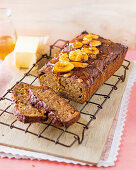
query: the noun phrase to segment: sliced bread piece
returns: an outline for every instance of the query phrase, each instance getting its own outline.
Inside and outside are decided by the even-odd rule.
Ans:
[[[79,112],[72,106],[63,98],[61,97],[57,94],[50,88],[46,86],[39,87],[37,86],[30,86],[29,89],[29,99],[32,105],[34,105],[36,108],[41,110],[41,112],[46,112],[44,111],[48,110],[48,117],[52,122],[54,124],[61,126],[68,127],[74,123],[77,122],[80,117],[80,112]]]
[[[25,83],[21,83],[19,84],[18,84],[14,87],[12,95],[12,99],[14,104],[14,114],[18,120],[24,123],[28,123],[43,122],[47,120],[47,116],[45,114],[47,113],[43,112],[39,111],[39,110],[30,104],[29,97],[29,93],[28,88],[29,90],[30,85]]]

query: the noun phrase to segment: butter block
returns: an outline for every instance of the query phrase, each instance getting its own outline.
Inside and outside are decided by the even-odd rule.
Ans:
[[[42,57],[42,55],[46,53],[46,49],[48,37],[30,37],[20,36],[17,41],[15,49],[15,65],[20,68],[30,68],[32,65],[34,63]]]
[[[20,52],[16,52],[15,55],[15,65],[20,68],[30,68],[32,64],[32,62],[34,55],[32,52],[22,52],[24,53]]]

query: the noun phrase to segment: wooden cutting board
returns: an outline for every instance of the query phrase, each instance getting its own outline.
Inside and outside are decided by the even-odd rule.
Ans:
[[[127,82],[128,76],[132,68],[132,62],[127,73],[125,82],[120,82],[117,87],[119,88],[113,92],[110,99],[108,99],[94,121],[90,125],[88,130],[86,130],[84,139],[82,144],[75,143],[72,147],[67,148],[58,144],[53,143],[46,140],[30,134],[22,132],[16,129],[5,126],[0,124],[0,144],[13,147],[27,150],[37,152],[53,155],[70,159],[87,163],[91,163],[96,165],[99,161],[105,144],[109,133],[112,126],[113,121],[115,117],[121,101]],[[42,134],[46,137],[50,137],[52,139],[56,138],[60,133],[60,131],[52,127],[50,127]],[[39,133],[44,129],[45,125],[39,123],[31,124],[30,130],[35,133]],[[14,120],[14,116],[4,113],[0,118],[0,122],[10,123]],[[81,137],[82,130],[81,126],[75,124],[68,128],[68,131],[79,134]],[[70,144],[73,139],[73,136],[67,135],[64,134],[59,142],[66,144]],[[89,113],[93,113],[97,107],[92,104],[88,104],[84,112]],[[98,93],[107,94],[109,90],[109,86],[104,85],[96,92]],[[104,99],[104,97],[94,96],[92,100],[93,101],[101,104]],[[7,107],[9,103],[3,99],[0,103],[0,109],[3,109]],[[28,125],[22,123],[17,121],[15,124],[17,126],[25,129]],[[80,122],[87,123],[89,119],[89,117],[82,115]],[[83,107],[83,105],[72,102],[70,103],[73,105],[79,110]],[[114,84],[117,79],[118,78],[112,77],[106,82]],[[32,83],[32,77],[28,77],[24,82]],[[18,78],[15,79],[9,87],[10,88],[16,81],[20,79],[21,74]],[[117,72],[116,74],[121,75],[122,73],[122,67]],[[7,110],[13,111],[13,107],[11,107]],[[38,85],[38,82],[34,83]]]

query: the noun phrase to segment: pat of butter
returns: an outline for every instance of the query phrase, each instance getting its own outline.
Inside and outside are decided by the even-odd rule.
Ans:
[[[15,51],[15,65],[20,68],[30,68],[34,62],[35,63],[38,59],[40,59],[42,55],[46,53],[46,49],[47,43],[46,45],[48,37],[27,37],[23,36],[25,37],[19,37],[16,44]]]
[[[30,68],[32,65],[32,63],[34,55],[32,52],[16,52],[15,55],[15,63],[17,67],[22,68]]]

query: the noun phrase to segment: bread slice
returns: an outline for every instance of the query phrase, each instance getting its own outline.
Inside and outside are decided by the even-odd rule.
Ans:
[[[29,89],[29,99],[32,105],[33,105],[38,109],[42,111],[40,112],[46,112],[48,109],[48,117],[52,122],[54,124],[61,126],[68,127],[74,123],[77,122],[80,117],[80,112],[79,112],[64,99],[57,94],[50,88],[46,86],[38,87],[40,86],[30,86]]]
[[[47,120],[47,116],[44,114],[46,114],[45,112],[41,112],[30,104],[29,98],[29,94],[28,90],[30,86],[29,84],[21,83],[19,84],[18,84],[14,87],[12,95],[12,99],[14,104],[14,114],[18,120],[24,123],[28,123],[43,122]]]

